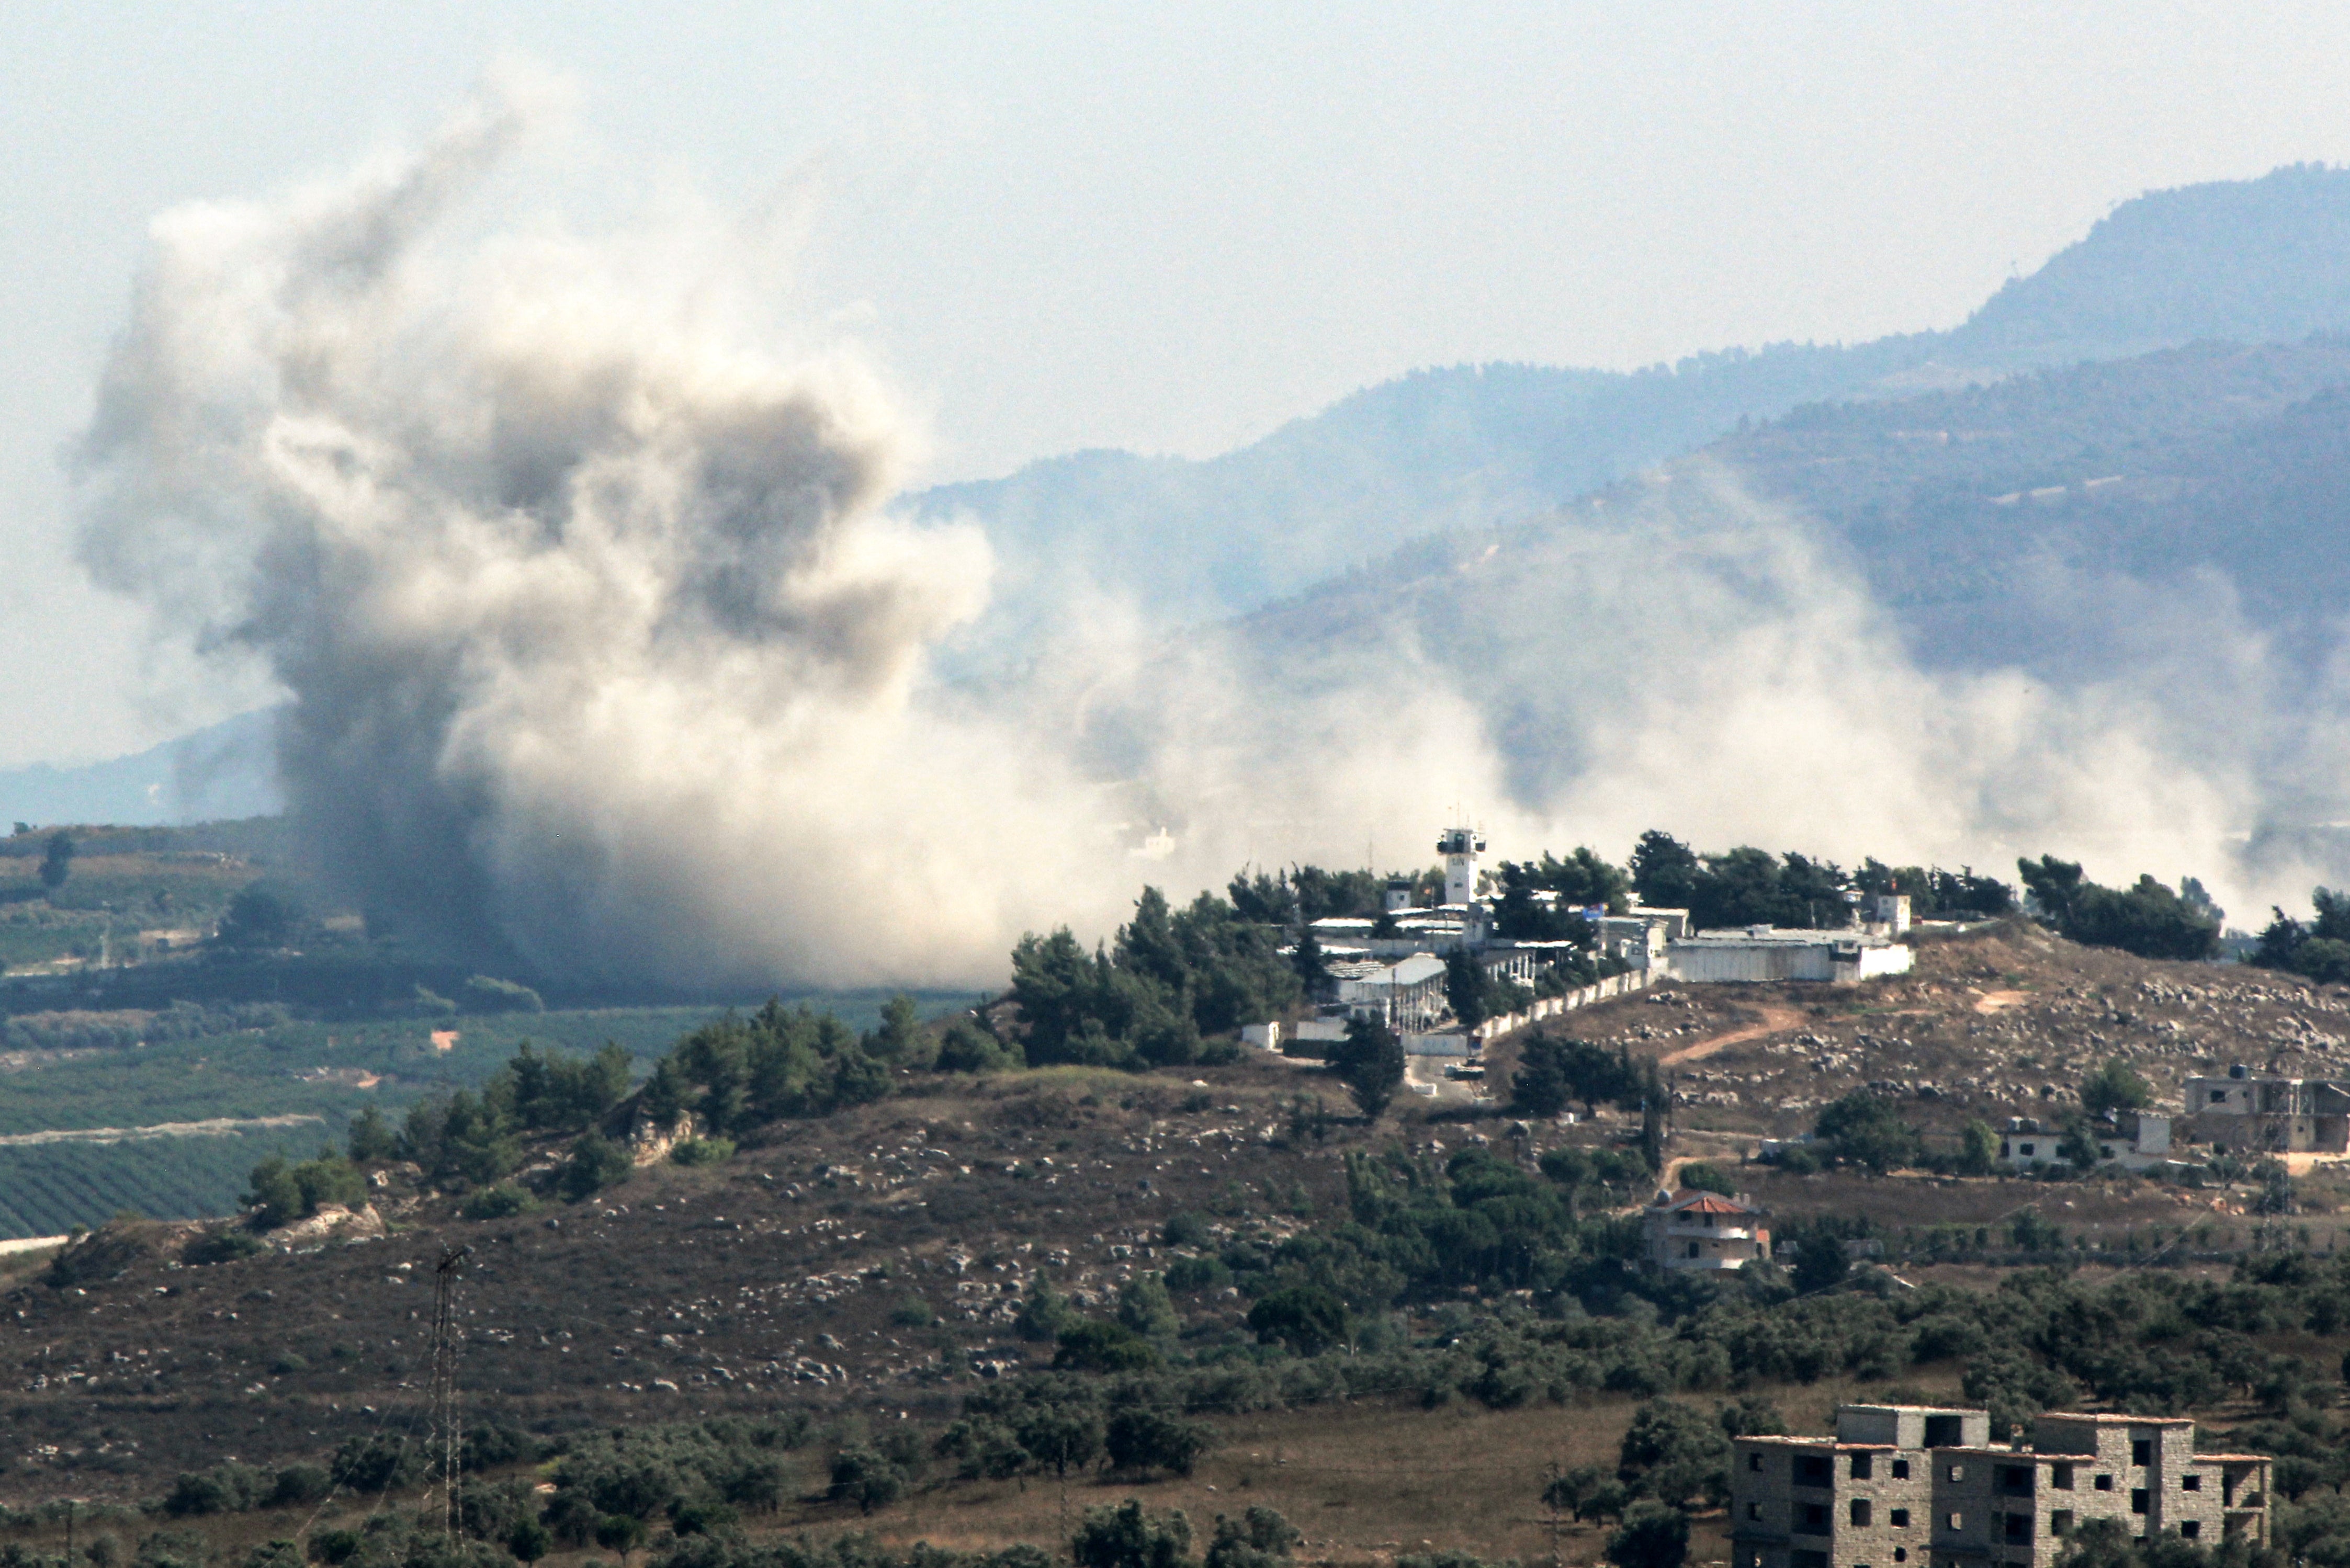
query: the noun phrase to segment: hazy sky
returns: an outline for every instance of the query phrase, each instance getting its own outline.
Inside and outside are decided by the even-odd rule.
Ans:
[[[149,218],[186,200],[268,196],[422,131],[491,61],[516,54],[575,80],[577,134],[511,195],[588,224],[684,198],[732,211],[785,200],[807,215],[804,254],[775,285],[803,321],[868,345],[933,426],[933,479],[997,473],[1037,455],[1097,444],[1207,455],[1410,367],[1496,358],[1626,368],[1709,348],[1788,338],[1853,339],[1958,322],[2013,269],[2029,270],[2133,193],[2300,161],[2350,161],[2350,9],[2274,5],[1312,5],[1029,6],[437,5],[45,5],[0,6],[0,764],[109,756],[220,715],[203,696],[150,680],[136,613],[87,588],[73,563],[60,450],[87,416],[94,374],[121,321]]]

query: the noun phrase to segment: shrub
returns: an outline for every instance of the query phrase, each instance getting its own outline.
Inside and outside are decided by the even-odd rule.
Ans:
[[[1070,1545],[1076,1568],[1180,1568],[1187,1561],[1191,1534],[1187,1516],[1178,1510],[1155,1517],[1147,1514],[1139,1501],[1130,1498],[1116,1508],[1089,1507]]]
[[[1788,1429],[1783,1414],[1776,1403],[1767,1397],[1749,1394],[1721,1406],[1717,1413],[1718,1422],[1725,1435],[1731,1438],[1786,1435]]]
[[[1116,1373],[1145,1370],[1158,1364],[1158,1354],[1148,1340],[1121,1323],[1085,1319],[1060,1332],[1053,1366],[1055,1369]]]
[[[1214,1522],[1212,1542],[1205,1556],[1205,1568],[1276,1568],[1289,1559],[1302,1534],[1274,1509],[1258,1505],[1250,1507],[1243,1518],[1236,1520],[1219,1514]]]
[[[1920,1147],[1918,1133],[1902,1121],[1892,1101],[1865,1089],[1850,1092],[1820,1111],[1814,1136],[1841,1160],[1865,1166],[1880,1172],[1916,1161]]]
[[[506,1534],[504,1542],[511,1555],[525,1564],[534,1563],[547,1555],[554,1546],[554,1538],[547,1527],[537,1520],[526,1517],[516,1521]]]
[[[1644,1500],[1629,1505],[1618,1528],[1610,1535],[1607,1547],[1607,1560],[1622,1568],[1680,1568],[1687,1556],[1690,1531],[1689,1517],[1679,1509],[1658,1501]]]
[[[248,1231],[235,1227],[204,1233],[192,1241],[182,1250],[182,1261],[189,1265],[206,1266],[233,1262],[255,1255],[264,1250],[264,1243]]]
[[[1343,1303],[1333,1293],[1315,1285],[1297,1285],[1271,1292],[1253,1304],[1246,1322],[1262,1344],[1283,1343],[1303,1355],[1314,1355],[1346,1341],[1348,1323]]]
[[[1211,1226],[1206,1217],[1193,1211],[1186,1210],[1170,1217],[1162,1227],[1162,1242],[1170,1247],[1200,1247],[1207,1245],[1211,1239]]]
[[[1542,1495],[1545,1505],[1576,1519],[1596,1523],[1608,1517],[1620,1517],[1627,1505],[1627,1490],[1614,1474],[1602,1466],[1594,1464],[1575,1468],[1551,1479]]]
[[[299,902],[284,888],[273,888],[264,881],[255,881],[234,895],[216,928],[215,940],[224,946],[246,949],[280,947],[292,939],[306,917]]]
[[[2219,950],[2221,920],[2191,878],[2185,897],[2144,875],[2128,889],[2109,888],[2085,881],[2081,866],[2043,855],[2039,861],[2019,860],[2019,870],[2039,912],[2068,940],[2085,944],[2116,948],[2144,958],[2194,961],[2213,957]]]
[[[230,1462],[205,1471],[181,1474],[162,1501],[163,1511],[175,1518],[198,1517],[250,1511],[266,1496],[265,1476],[253,1467]]]
[[[1726,1196],[1734,1196],[1737,1189],[1736,1181],[1718,1168],[1709,1163],[1693,1162],[1682,1166],[1679,1172],[1679,1183],[1683,1188],[1711,1191]]]
[[[1104,1446],[1112,1465],[1118,1469],[1141,1472],[1162,1469],[1182,1476],[1190,1476],[1199,1458],[1213,1445],[1212,1433],[1204,1424],[1182,1420],[1151,1408],[1136,1407],[1116,1410],[1106,1423]]]
[[[1222,1288],[1230,1284],[1232,1277],[1230,1270],[1219,1258],[1179,1258],[1170,1263],[1163,1276],[1169,1290],[1188,1293]]]
[[[209,1544],[203,1535],[191,1532],[172,1532],[157,1531],[140,1539],[132,1560],[132,1568],[205,1568],[210,1553]]]
[[[411,1484],[423,1471],[422,1457],[404,1438],[380,1435],[348,1439],[338,1450],[328,1468],[335,1485],[359,1492],[378,1492]]]
[[[277,1471],[266,1502],[269,1507],[305,1507],[314,1505],[325,1500],[332,1491],[332,1478],[323,1467],[297,1463]]]
[[[832,1461],[828,1496],[835,1501],[854,1501],[865,1514],[891,1504],[904,1492],[908,1479],[903,1468],[875,1448],[866,1445],[853,1445],[841,1449]]]
[[[1699,1496],[1714,1501],[1727,1495],[1730,1445],[1719,1420],[1710,1420],[1693,1406],[1656,1397],[1639,1406],[1620,1446],[1619,1475],[1629,1481],[1635,1490],[1677,1507]]]
[[[670,1509],[670,1518],[673,1533],[680,1537],[710,1534],[731,1528],[737,1522],[739,1517],[736,1510],[725,1502],[708,1499],[681,1500]]]
[[[398,1134],[376,1106],[370,1105],[364,1107],[351,1122],[348,1129],[347,1146],[348,1158],[358,1164],[381,1163],[397,1158],[399,1154]]]
[[[598,1521],[594,1528],[595,1540],[600,1547],[621,1553],[623,1560],[643,1542],[648,1532],[647,1521],[630,1515],[610,1515]]]
[[[1015,1331],[1023,1338],[1037,1342],[1055,1340],[1076,1322],[1076,1314],[1065,1297],[1054,1289],[1049,1277],[1040,1272],[1024,1298],[1014,1323]]]
[[[1135,1333],[1149,1338],[1170,1338],[1180,1333],[1181,1322],[1174,1308],[1164,1280],[1156,1272],[1138,1274],[1120,1289],[1118,1311],[1118,1322]]]
[[[473,1472],[534,1461],[541,1456],[539,1441],[526,1432],[509,1426],[486,1423],[474,1426],[465,1433],[460,1449],[460,1471]]]
[[[528,1193],[510,1184],[502,1183],[475,1191],[461,1205],[460,1213],[463,1218],[474,1220],[491,1220],[510,1218],[527,1212],[536,1206]]]
[[[1357,1018],[1348,1022],[1346,1037],[1333,1054],[1331,1065],[1367,1119],[1376,1120],[1403,1085],[1407,1063],[1400,1038],[1382,1023]]]
[[[280,1157],[271,1156],[254,1168],[249,1178],[251,1189],[240,1200],[253,1210],[255,1222],[264,1229],[271,1229],[316,1214],[324,1204],[356,1207],[365,1202],[367,1187],[363,1174],[349,1159],[324,1151],[317,1158],[291,1165]]]
[[[721,1137],[681,1140],[672,1147],[671,1159],[676,1164],[691,1168],[722,1163],[734,1155],[737,1147],[733,1140]]]
[[[1956,1164],[1960,1174],[1974,1176],[1987,1175],[1994,1168],[1997,1157],[1997,1137],[1988,1123],[1979,1118],[1970,1118],[1961,1127],[1960,1146]]]
[[[949,1026],[941,1037],[934,1064],[936,1071],[972,1074],[1014,1069],[1026,1064],[1017,1045],[1003,1044],[969,1019],[960,1019]]]
[[[2091,1116],[2101,1116],[2109,1111],[2142,1109],[2153,1103],[2153,1090],[2144,1078],[2119,1058],[2109,1058],[2085,1080],[2079,1091],[2082,1106]]]
[[[625,1147],[592,1131],[575,1141],[558,1180],[564,1196],[576,1202],[629,1179],[634,1171],[634,1162]]]

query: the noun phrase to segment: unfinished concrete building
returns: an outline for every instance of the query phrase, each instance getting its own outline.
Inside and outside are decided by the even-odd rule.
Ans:
[[[2350,1088],[2332,1081],[2251,1074],[2241,1064],[2231,1065],[2226,1077],[2190,1077],[2186,1083],[2178,1136],[2222,1149],[2251,1152],[2350,1154]]]
[[[2192,1421],[2118,1415],[2047,1414],[2037,1418],[2029,1445],[1991,1446],[1987,1412],[1979,1409],[1855,1405],[1840,1407],[1833,1437],[1754,1437],[1733,1439],[1731,1517],[1734,1568],[2051,1568],[2067,1535],[2093,1519],[2115,1519],[2132,1538],[2169,1532],[2210,1546],[2234,1536],[2262,1544],[2268,1541],[2269,1459],[2263,1455],[2197,1453]]]

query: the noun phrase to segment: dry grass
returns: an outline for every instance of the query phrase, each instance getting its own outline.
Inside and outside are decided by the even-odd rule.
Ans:
[[[971,1551],[1063,1541],[1087,1509],[1138,1498],[1153,1511],[1180,1507],[1191,1519],[1197,1550],[1203,1548],[1214,1517],[1260,1504],[1274,1507],[1304,1532],[1303,1562],[1337,1563],[1379,1563],[1402,1552],[1452,1547],[1491,1559],[1549,1560],[1555,1527],[1538,1498],[1553,1469],[1614,1461],[1637,1399],[1606,1396],[1586,1404],[1492,1411],[1462,1400],[1437,1409],[1370,1402],[1216,1420],[1221,1443],[1191,1477],[1143,1482],[1074,1479],[1065,1490],[1052,1480],[937,1483],[868,1517],[840,1506],[803,1501],[748,1525],[754,1538],[868,1531],[896,1547],[920,1542]],[[1828,1381],[1770,1391],[1797,1430],[1825,1430],[1836,1403],[1888,1398],[1887,1386]],[[293,1511],[184,1521],[213,1542],[216,1559],[233,1562],[258,1542],[295,1535],[308,1515]],[[1560,1520],[1555,1541],[1563,1563],[1596,1563],[1607,1530]],[[1690,1561],[1700,1565],[1727,1560],[1725,1521],[1719,1513],[1697,1520]],[[1903,1398],[1955,1398],[1958,1368],[1924,1368],[1897,1391]],[[369,1510],[337,1506],[319,1520],[319,1529],[353,1522]],[[596,1551],[550,1557],[551,1568],[579,1568]],[[816,1453],[802,1454],[804,1482],[818,1486]],[[1690,1395],[1690,1402],[1711,1410],[1714,1398]],[[24,1539],[47,1544],[48,1532]]]

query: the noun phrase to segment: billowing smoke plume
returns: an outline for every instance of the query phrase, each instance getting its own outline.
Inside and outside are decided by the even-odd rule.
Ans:
[[[84,449],[85,558],[102,581],[151,601],[167,629],[218,659],[255,661],[291,696],[279,752],[292,815],[326,865],[385,926],[576,977],[694,983],[993,981],[1024,928],[1105,932],[1147,877],[1184,896],[1243,863],[1425,864],[1435,830],[1465,808],[1507,855],[1588,842],[1616,855],[1652,825],[1698,839],[2011,868],[2016,852],[2081,853],[2097,874],[2216,872],[2261,807],[2253,760],[2268,746],[2262,650],[2220,612],[2185,667],[2058,690],[2015,676],[1922,674],[1862,588],[1795,519],[1754,505],[1719,475],[1687,466],[1639,500],[1440,548],[1225,628],[1169,641],[1123,634],[1117,604],[1082,603],[1015,681],[951,692],[928,678],[927,655],[984,605],[990,556],[974,527],[910,528],[886,510],[906,465],[907,431],[853,354],[784,352],[727,309],[725,244],[585,243],[531,228],[484,235],[466,202],[530,123],[512,95],[486,99],[421,152],[276,204],[183,208],[156,223],[152,255]]]
[[[506,96],[465,114],[420,154],[280,205],[184,208],[159,221],[130,328],[113,359],[83,457],[91,499],[83,554],[103,581],[151,599],[208,649],[257,656],[291,694],[279,757],[295,822],[373,914],[409,931],[510,952],[553,973],[703,981],[784,976],[848,981],[976,974],[1000,966],[1003,931],[1066,916],[1055,876],[1092,846],[1085,793],[1013,732],[925,711],[914,696],[924,648],[984,602],[989,555],[974,530],[907,531],[879,510],[899,482],[905,435],[873,379],[850,358],[764,354],[708,321],[716,274],[677,265],[654,277],[590,246],[539,235],[448,244],[459,202],[526,130],[526,109]]]

